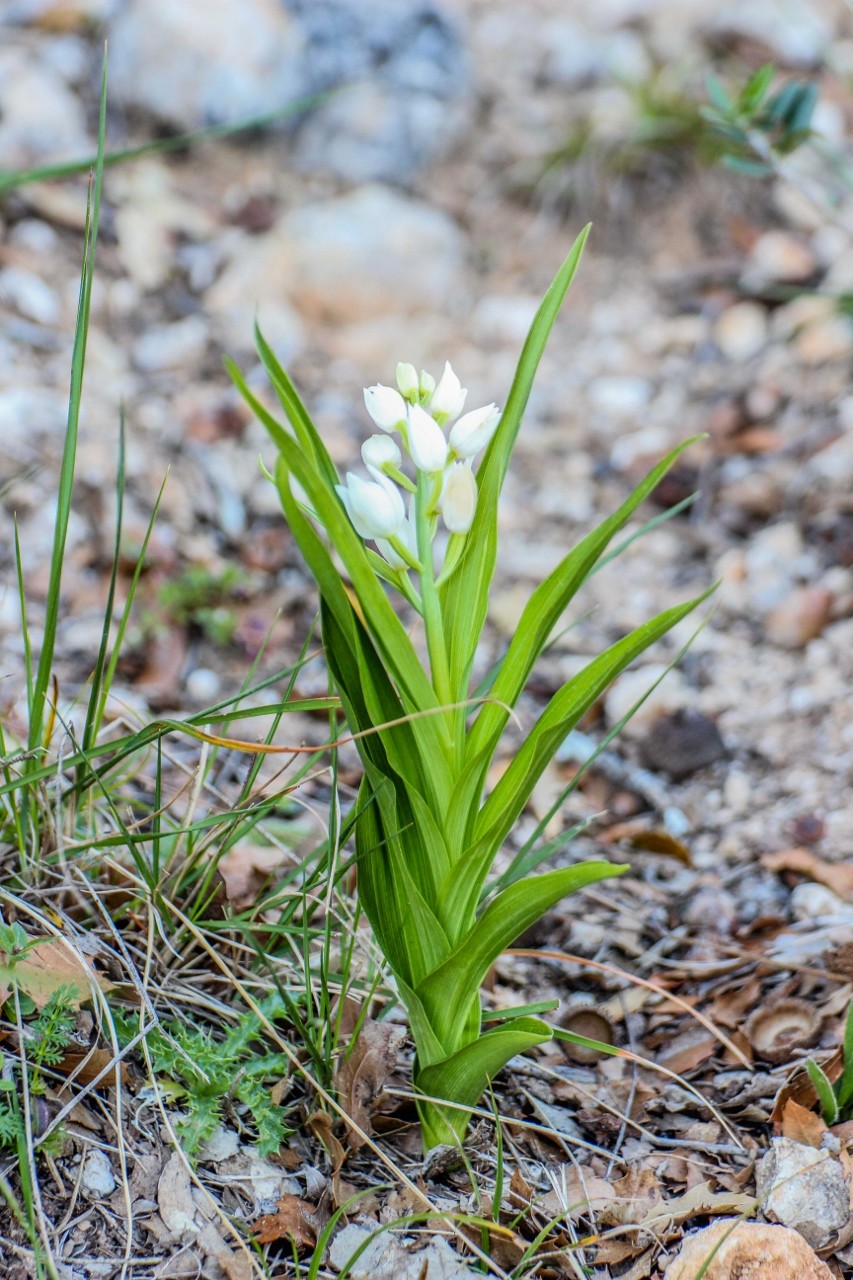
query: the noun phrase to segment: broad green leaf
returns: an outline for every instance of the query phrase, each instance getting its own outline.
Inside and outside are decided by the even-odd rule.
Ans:
[[[428,975],[418,986],[418,994],[429,1013],[438,1038],[443,1044],[449,1044],[460,1014],[474,992],[478,991],[488,970],[500,953],[559,900],[584,886],[621,874],[628,868],[624,865],[591,861],[542,874],[515,884],[503,891],[489,903],[470,932],[439,967]]]
[[[525,342],[498,428],[477,471],[478,499],[475,517],[458,567],[442,591],[442,606],[446,627],[451,684],[460,700],[466,696],[471,663],[486,618],[489,588],[494,572],[497,549],[497,513],[499,496],[537,368],[549,335],[574,276],[589,230],[588,226],[581,232],[543,299]]]
[[[562,740],[617,675],[646,648],[669,630],[711,593],[707,592],[691,600],[667,610],[637,628],[594,659],[577,675],[555,694],[481,809],[477,821],[475,842],[462,858],[471,873],[466,883],[470,891],[478,894],[496,852],[527,802],[534,786]],[[441,894],[453,891],[448,881]]]
[[[356,856],[358,871],[359,898],[381,947],[394,972],[409,985],[416,985],[448,951],[449,944],[438,920],[425,903],[406,866],[405,851],[401,847],[398,835],[393,832],[394,808],[393,787],[376,790],[366,777],[359,794],[361,813],[356,828]]]
[[[496,1027],[441,1061],[417,1071],[415,1085],[418,1090],[433,1097],[445,1098],[466,1107],[474,1107],[482,1096],[492,1079],[513,1057],[551,1039],[553,1030],[547,1023],[537,1018],[522,1017]],[[440,1131],[446,1123],[454,1136],[451,1140],[459,1141],[464,1135],[468,1120],[467,1113],[451,1108],[441,1108],[432,1103],[420,1103],[419,1109],[426,1132],[424,1137],[435,1144],[435,1134],[430,1134],[429,1129]],[[447,1136],[438,1136],[438,1141],[449,1141]]]

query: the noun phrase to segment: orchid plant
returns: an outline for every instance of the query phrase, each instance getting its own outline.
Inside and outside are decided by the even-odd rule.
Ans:
[[[366,439],[361,454],[369,479],[349,471],[343,482],[292,383],[258,331],[258,350],[291,428],[280,423],[255,396],[236,367],[229,365],[234,381],[279,450],[274,475],[286,519],[320,591],[322,629],[327,662],[364,768],[355,818],[355,846],[359,897],[408,1014],[415,1050],[414,1078],[425,1148],[462,1141],[473,1109],[494,1075],[514,1056],[552,1038],[554,1029],[530,1008],[502,1011],[499,1021],[484,1019],[479,988],[500,952],[567,894],[626,870],[608,861],[590,861],[538,873],[536,859],[494,877],[491,868],[543,771],[562,741],[620,671],[689,612],[698,599],[668,609],[607,648],[555,693],[490,791],[490,769],[509,718],[554,627],[611,542],[686,446],[673,450],[615,512],[579,542],[532,593],[505,654],[483,685],[472,689],[472,671],[496,564],[498,500],[540,356],[575,272],[585,240],[584,230],[561,267],[535,316],[502,412],[493,404],[464,413],[466,393],[448,363],[438,382],[406,363],[397,366],[396,387],[377,385],[364,391],[367,411],[378,432]],[[396,591],[421,618],[426,659],[392,603]]]

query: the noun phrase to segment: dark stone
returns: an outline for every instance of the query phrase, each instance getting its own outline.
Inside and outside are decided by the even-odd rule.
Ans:
[[[726,747],[714,722],[698,711],[688,708],[681,708],[656,720],[640,744],[643,763],[653,771],[665,774],[676,780],[690,776],[699,769],[726,757]]]

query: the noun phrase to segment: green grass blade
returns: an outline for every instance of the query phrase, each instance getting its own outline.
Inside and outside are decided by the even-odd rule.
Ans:
[[[89,321],[95,256],[98,236],[105,148],[107,61],[105,52],[103,65],[96,167],[91,185],[84,238],[84,252],[73,347],[68,415],[61,467],[42,650],[39,659],[30,707],[28,743],[31,750],[41,745],[47,692],[51,677],[58,621],[64,553],[70,516]]]
[[[329,94],[318,94],[299,99],[274,111],[246,118],[235,123],[209,126],[198,130],[155,140],[135,147],[106,152],[103,156],[103,168],[121,165],[151,155],[159,155],[183,151],[197,142],[231,136],[262,129],[292,115],[307,110],[323,101]],[[0,170],[0,198],[17,188],[39,182],[61,180],[87,173],[98,164],[98,155],[71,161],[40,165],[20,170]]]

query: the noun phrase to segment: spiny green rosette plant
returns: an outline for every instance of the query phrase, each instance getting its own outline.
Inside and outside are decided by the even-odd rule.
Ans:
[[[618,673],[694,607],[695,599],[663,612],[599,654],[555,694],[488,795],[487,776],[509,717],[558,620],[611,541],[682,451],[679,447],[655,468],[620,508],[574,548],[531,595],[507,651],[484,688],[472,690],[471,677],[496,562],[498,500],[538,362],[581,255],[585,230],[558,272],[531,326],[503,412],[492,406],[462,414],[465,394],[449,364],[439,382],[403,363],[397,370],[397,388],[376,386],[364,392],[367,410],[380,432],[365,443],[362,454],[370,479],[340,477],[302,402],[260,332],[257,348],[291,427],[289,431],[260,402],[231,363],[231,376],[279,449],[275,478],[287,522],[319,589],[324,646],[330,670],[364,766],[355,826],[359,897],[406,1007],[416,1048],[414,1076],[426,1148],[463,1139],[470,1114],[492,1077],[514,1056],[553,1037],[549,1023],[518,1009],[484,1031],[479,989],[491,964],[514,939],[568,893],[622,872],[625,867],[594,861],[528,876],[498,888],[488,878],[497,855],[557,747]],[[388,584],[421,616],[428,662],[424,663],[389,598]],[[441,523],[448,537],[440,564],[435,540]]]

